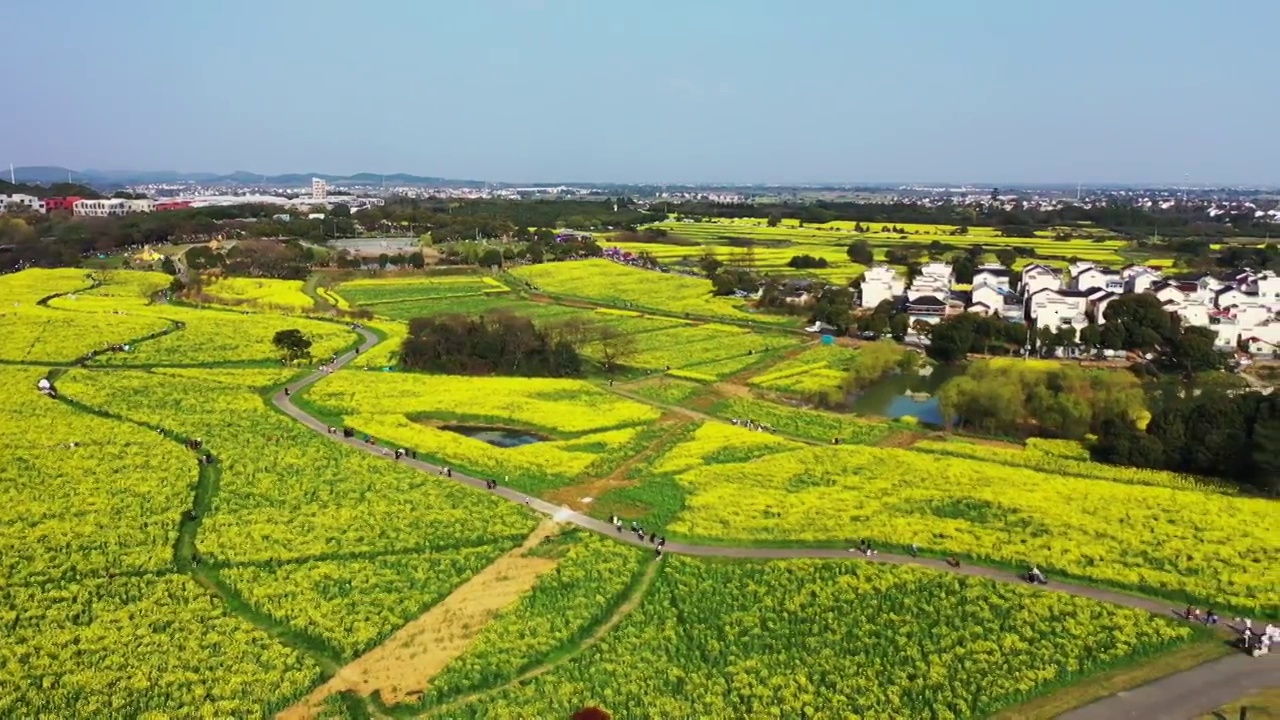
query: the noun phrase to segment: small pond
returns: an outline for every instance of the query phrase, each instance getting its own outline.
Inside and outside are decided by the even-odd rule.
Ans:
[[[913,416],[923,424],[938,426],[944,425],[936,397],[936,392],[946,381],[963,373],[963,367],[938,365],[927,376],[914,373],[890,375],[861,392],[849,398],[849,408],[853,413],[896,419],[906,416]]]
[[[549,440],[549,438],[527,431],[508,428],[488,426],[454,425],[440,425],[439,429],[463,435],[489,444],[501,448],[512,448],[532,444]]]

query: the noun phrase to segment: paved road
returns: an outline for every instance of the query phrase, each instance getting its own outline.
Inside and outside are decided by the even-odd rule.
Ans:
[[[1095,703],[1063,716],[1072,720],[1109,720],[1119,718],[1190,718],[1210,711],[1250,691],[1280,685],[1280,654],[1256,660],[1243,654],[1230,656]],[[697,545],[669,542],[663,550],[668,553],[710,557],[776,559],[789,558],[840,558],[899,565],[912,565],[951,573],[1024,584],[1019,575],[1000,569],[967,565],[955,569],[941,560],[883,553],[870,558],[846,549],[742,547]],[[511,501],[521,503],[560,522],[569,523],[633,545],[653,548],[625,530],[620,534],[608,523],[503,486],[489,492]],[[1167,602],[1088,586],[1055,582],[1046,586],[1029,586],[1045,591],[1060,592],[1167,616],[1180,611]],[[380,456],[385,448],[328,432],[328,426],[294,405],[282,389],[272,399],[273,404],[295,420],[332,439]],[[406,457],[398,462],[432,474],[443,474],[441,467]],[[326,376],[319,371],[289,385],[290,391],[301,390]],[[454,471],[451,480],[483,489],[487,482]],[[359,352],[366,352],[378,342],[376,335],[361,328],[362,341]],[[332,366],[337,369],[351,361],[357,353],[347,353]]]
[[[1272,655],[1257,659],[1243,654],[1235,654],[1155,681],[1135,689],[1122,692],[1059,716],[1059,720],[1184,720],[1200,716],[1244,696],[1266,689],[1280,686],[1280,656]]]

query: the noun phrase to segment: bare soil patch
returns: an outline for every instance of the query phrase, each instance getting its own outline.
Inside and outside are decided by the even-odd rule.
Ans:
[[[545,496],[548,501],[563,505],[576,511],[585,512],[592,503],[584,502],[589,498],[594,502],[613,489],[634,485],[635,481],[629,477],[633,469],[649,460],[659,449],[664,448],[671,437],[682,430],[689,420],[684,413],[667,412],[658,421],[658,426],[665,426],[665,432],[641,452],[631,457],[617,467],[607,476],[556,489]]]
[[[388,705],[416,698],[449,662],[465,652],[491,618],[526,594],[541,576],[554,569],[558,563],[557,559],[529,556],[530,551],[545,539],[558,532],[558,525],[547,519],[517,548],[504,555],[455,590],[441,602],[399,630],[385,642],[342,668],[329,680],[296,704],[276,715],[278,720],[300,720],[317,717],[329,695],[352,691],[367,697],[377,692]]]

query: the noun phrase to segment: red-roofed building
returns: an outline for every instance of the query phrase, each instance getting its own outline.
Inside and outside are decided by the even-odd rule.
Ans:
[[[183,200],[175,200],[173,201],[158,201],[155,203],[154,210],[158,212],[185,209],[191,207],[191,202]]]
[[[83,198],[76,196],[69,196],[67,197],[50,197],[45,199],[45,204],[46,212],[62,211],[69,212],[73,212],[75,203]]]

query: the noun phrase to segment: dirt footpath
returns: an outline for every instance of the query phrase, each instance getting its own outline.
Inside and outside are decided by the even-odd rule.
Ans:
[[[558,563],[557,559],[529,557],[528,552],[558,531],[558,525],[547,519],[517,548],[507,553],[462,585],[423,615],[403,627],[382,644],[342,668],[336,675],[293,706],[277,714],[278,720],[302,720],[317,717],[329,695],[352,691],[367,697],[378,691],[386,704],[395,704],[417,696],[448,663],[465,652],[491,618],[526,594],[541,576],[554,569]]]

